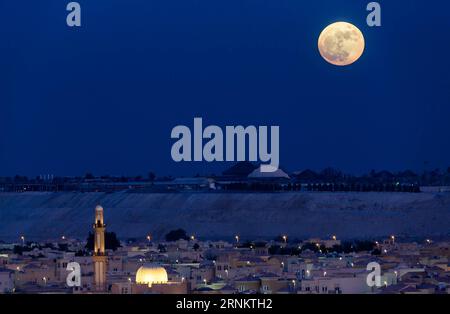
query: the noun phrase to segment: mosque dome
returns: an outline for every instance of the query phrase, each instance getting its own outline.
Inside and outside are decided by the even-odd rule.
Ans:
[[[168,281],[168,276],[166,271],[163,267],[152,265],[143,265],[137,270],[136,277],[136,283],[141,284],[148,284],[149,288],[154,283],[167,283]]]

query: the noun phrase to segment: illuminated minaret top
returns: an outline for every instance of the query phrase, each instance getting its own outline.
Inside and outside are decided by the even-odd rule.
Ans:
[[[104,223],[103,207],[99,205],[95,209],[95,221],[93,226],[94,230],[94,252],[93,256],[94,268],[94,275],[95,291],[106,291],[106,266],[107,258],[105,254],[105,230],[106,226]]]

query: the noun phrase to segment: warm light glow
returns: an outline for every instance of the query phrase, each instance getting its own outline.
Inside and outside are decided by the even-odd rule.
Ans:
[[[336,235],[333,235],[332,238],[335,242],[337,239]]]
[[[330,25],[325,28],[320,35],[318,41],[318,46],[321,56],[328,62],[334,65],[341,66],[350,65],[359,59],[363,54],[365,47],[365,41],[362,32],[355,26],[349,23],[343,22],[338,22]]]
[[[141,284],[147,284],[150,288],[152,284],[157,283],[167,283],[168,281],[168,276],[166,271],[163,267],[155,266],[147,265],[149,266],[143,265],[145,266],[140,267],[137,272],[136,275],[136,283]]]

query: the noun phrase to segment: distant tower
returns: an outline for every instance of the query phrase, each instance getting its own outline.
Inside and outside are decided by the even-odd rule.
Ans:
[[[93,256],[94,270],[94,278],[95,290],[101,292],[106,290],[106,269],[107,257],[105,253],[105,231],[106,225],[104,224],[103,207],[99,205],[95,207],[95,222],[93,226],[94,230],[94,252]]]

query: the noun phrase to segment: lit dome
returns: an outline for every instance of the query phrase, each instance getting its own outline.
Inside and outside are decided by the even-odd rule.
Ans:
[[[145,265],[140,267],[137,271],[136,276],[136,283],[141,284],[148,284],[149,288],[154,283],[167,283],[168,281],[168,276],[166,271],[163,267],[151,265]]]

